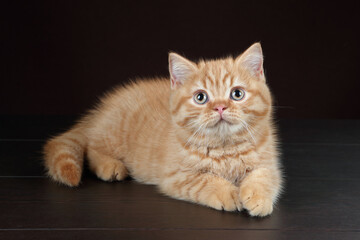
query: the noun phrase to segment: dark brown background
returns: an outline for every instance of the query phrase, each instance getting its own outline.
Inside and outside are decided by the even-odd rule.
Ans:
[[[0,48],[3,61],[0,68],[0,114],[80,114],[92,106],[103,92],[130,78],[167,75],[167,54],[170,50],[179,52],[189,58],[195,60],[201,57],[212,58],[239,54],[256,40],[262,42],[265,58],[265,69],[269,84],[275,96],[278,116],[284,118],[360,118],[360,81],[358,72],[360,55],[358,41],[360,3],[355,1],[248,1],[143,1],[2,1]]]

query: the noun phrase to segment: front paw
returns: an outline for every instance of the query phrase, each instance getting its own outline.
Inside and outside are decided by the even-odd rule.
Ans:
[[[252,216],[258,216],[263,217],[268,215],[272,213],[273,209],[273,202],[271,198],[267,196],[265,192],[258,188],[254,186],[253,187],[249,186],[245,186],[240,189],[240,196],[241,204],[242,202],[244,208],[248,210],[249,214]]]
[[[222,191],[219,188],[217,192],[212,192],[207,198],[207,202],[206,200],[208,206],[218,210],[233,211],[237,211],[235,210],[241,211],[242,207],[241,202],[240,204],[239,192],[237,188],[233,186],[230,190]]]

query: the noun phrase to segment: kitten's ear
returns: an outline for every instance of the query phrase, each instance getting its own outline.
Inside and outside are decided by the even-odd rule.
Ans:
[[[174,89],[181,85],[186,81],[188,77],[195,73],[197,71],[197,67],[196,64],[179,55],[175,53],[169,53],[169,68],[171,84],[171,88]]]
[[[252,75],[264,81],[265,81],[263,66],[263,57],[261,45],[260,43],[255,43],[246,50],[246,51],[236,58],[235,62],[238,67],[247,69],[250,73]]]

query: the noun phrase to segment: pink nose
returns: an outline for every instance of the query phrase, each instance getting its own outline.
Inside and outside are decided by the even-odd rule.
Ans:
[[[218,111],[221,116],[223,112],[227,107],[226,106],[220,105],[221,106],[217,106],[213,109],[217,111]]]

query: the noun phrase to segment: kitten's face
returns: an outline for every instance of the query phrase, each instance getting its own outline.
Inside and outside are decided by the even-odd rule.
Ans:
[[[262,58],[260,45],[253,46],[243,54],[235,60],[231,58],[212,61],[201,61],[196,65],[180,57],[180,63],[170,57],[170,66],[175,65],[170,71],[172,78],[172,87],[173,89],[171,102],[173,119],[180,127],[188,129],[191,132],[206,136],[217,137],[225,139],[254,125],[260,119],[268,115],[271,105],[271,99],[269,91],[265,83],[262,66]]]

